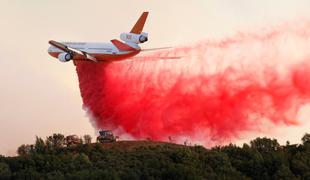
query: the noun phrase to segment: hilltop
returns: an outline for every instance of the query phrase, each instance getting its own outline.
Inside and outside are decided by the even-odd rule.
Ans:
[[[185,148],[186,146],[178,144],[171,143],[158,141],[152,141],[148,140],[142,141],[144,140],[138,141],[129,141],[123,140],[125,141],[117,141],[113,143],[107,143],[101,144],[104,149],[116,149],[129,151],[127,150],[133,150],[145,147],[146,148],[159,147],[168,146],[166,147],[177,148]],[[94,147],[96,144],[97,143],[93,143]]]
[[[6,157],[0,156],[0,179],[113,179],[219,179],[310,179],[310,134],[306,134],[302,139],[302,144],[280,146],[276,139],[264,138],[257,138],[242,147],[238,147],[231,144],[226,146],[207,149],[201,146],[186,146],[162,142],[146,141],[123,141],[107,144],[94,143],[80,144],[70,147],[65,147],[57,141],[53,141],[49,137],[45,141],[37,137],[36,142],[32,145],[23,147],[31,147],[25,151],[19,151],[20,155],[16,157]]]

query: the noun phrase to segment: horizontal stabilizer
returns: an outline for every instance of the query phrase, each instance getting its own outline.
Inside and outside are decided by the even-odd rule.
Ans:
[[[146,49],[140,50],[144,52],[147,51],[155,51],[160,50],[174,48],[172,47],[162,47],[160,48],[156,48]]]
[[[185,56],[170,56],[166,57],[156,56],[137,56],[135,57],[130,58],[127,60],[131,60],[146,61],[150,61],[165,60],[176,60],[181,59]]]
[[[134,51],[138,50],[134,48],[116,39],[111,40],[111,42],[121,51]]]

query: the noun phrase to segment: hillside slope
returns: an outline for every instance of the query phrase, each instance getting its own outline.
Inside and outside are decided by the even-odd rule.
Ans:
[[[276,140],[265,138],[258,138],[252,141],[249,145],[245,144],[242,148],[232,145],[207,149],[201,146],[196,146],[192,147],[161,142],[145,141],[123,141],[107,144],[82,144],[69,148],[61,147],[42,141],[38,138],[32,149],[25,154],[15,157],[0,157],[0,179],[179,179],[285,179],[310,179],[310,134],[303,140],[303,144],[299,145],[292,145],[280,146]]]

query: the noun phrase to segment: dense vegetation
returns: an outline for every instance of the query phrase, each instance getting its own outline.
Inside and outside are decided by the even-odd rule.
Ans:
[[[34,145],[21,145],[18,150],[19,156],[13,157],[6,157],[0,156],[0,179],[53,179],[57,180],[66,179],[179,179],[177,180],[186,179],[310,179],[310,134],[305,134],[300,145],[290,145],[288,141],[286,146],[280,146],[276,139],[258,138],[240,147],[231,145],[206,149],[201,146],[190,147],[164,143],[152,146],[138,146],[134,148],[118,148],[116,147],[106,148],[105,145],[97,144],[82,143],[76,146],[67,148],[63,145],[63,136],[59,134],[55,134],[44,140],[37,137]]]

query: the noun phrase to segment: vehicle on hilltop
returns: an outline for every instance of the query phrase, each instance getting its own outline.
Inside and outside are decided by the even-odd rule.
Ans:
[[[97,138],[97,142],[104,143],[116,142],[116,139],[119,137],[115,136],[114,136],[113,132],[110,130],[100,130],[99,132],[99,136]]]

